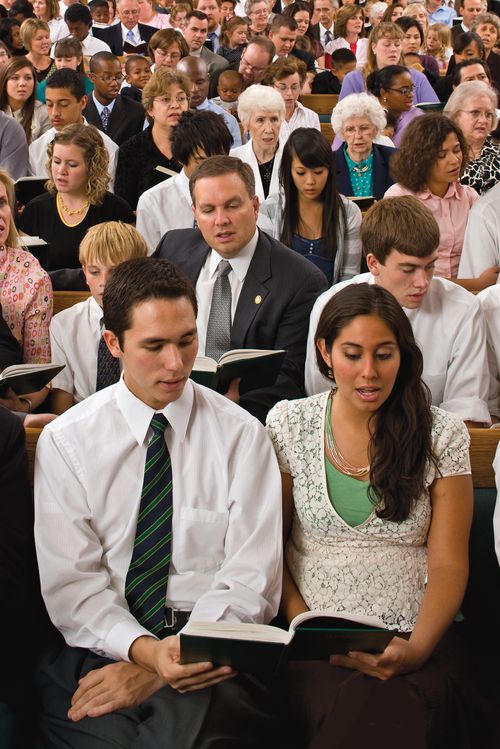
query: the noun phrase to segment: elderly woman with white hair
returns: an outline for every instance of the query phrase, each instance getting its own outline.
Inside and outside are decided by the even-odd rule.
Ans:
[[[460,180],[461,184],[473,187],[479,194],[483,194],[500,181],[500,149],[490,134],[497,126],[497,115],[496,110],[497,98],[493,88],[481,81],[468,81],[455,88],[444,109],[444,113],[454,121],[462,130],[469,150],[469,161]]]
[[[390,159],[397,149],[375,142],[381,135],[386,125],[386,116],[380,103],[372,96],[365,93],[351,95],[339,102],[333,110],[331,120],[333,130],[344,142],[334,153],[337,171],[337,184],[340,193],[347,196],[374,196],[377,200],[383,198],[385,192],[394,182],[389,171]]]
[[[255,177],[257,195],[262,202],[270,194],[278,192],[279,186],[279,170],[283,145],[279,139],[281,125],[285,117],[285,104],[283,98],[276,90],[266,86],[252,85],[240,95],[237,108],[238,116],[244,128],[250,135],[250,140],[244,145],[231,150],[231,155],[239,158],[252,167]]]

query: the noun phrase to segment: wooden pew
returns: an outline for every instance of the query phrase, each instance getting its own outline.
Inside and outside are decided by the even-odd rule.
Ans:
[[[500,437],[500,429],[478,429],[474,428],[469,430],[471,438],[470,451],[471,465],[474,488],[495,488],[495,479],[492,464]]]
[[[338,101],[338,95],[326,94],[304,94],[300,96],[300,102],[306,107],[313,110],[320,116],[320,120],[324,121],[322,117],[327,115],[329,120],[333,109],[336,105]]]
[[[54,291],[54,302],[53,313],[54,315],[59,312],[74,305],[75,304],[86,300],[90,296],[90,292],[78,291]]]

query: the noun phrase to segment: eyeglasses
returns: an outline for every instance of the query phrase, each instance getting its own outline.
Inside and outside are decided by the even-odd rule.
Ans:
[[[165,96],[159,97],[155,97],[154,100],[155,101],[166,106],[168,108],[172,107],[175,103],[181,107],[188,102],[188,97],[184,95],[180,96],[173,98],[175,99]]]
[[[267,68],[267,66],[265,67],[258,67],[254,66],[247,62],[243,56],[242,56],[240,61],[240,65],[249,70],[250,70],[255,73],[260,73],[264,72]]]
[[[173,60],[180,60],[182,55],[178,52],[171,52],[165,51],[159,48],[157,48],[152,51],[157,55],[162,58]]]
[[[287,93],[285,92],[289,91],[292,93],[296,93],[300,92],[301,88],[300,84],[298,83],[288,86],[281,84],[275,83],[273,87],[281,93]]]
[[[121,83],[125,77],[121,73],[114,76],[108,75],[110,74],[105,74],[101,76],[94,74],[96,78],[100,79],[102,82],[108,84],[112,82],[112,81],[116,81],[117,83]]]
[[[357,127],[355,126],[348,126],[344,127],[343,131],[344,135],[354,135],[355,133],[359,133],[363,135],[366,135],[373,132],[373,127],[370,125],[362,125]]]
[[[134,17],[139,16],[140,12],[139,10],[132,10],[128,11],[120,11],[120,15],[124,17]]]
[[[267,16],[269,13],[269,11],[265,9],[261,9],[263,10],[258,10],[250,11],[252,12],[248,15],[264,16]]]
[[[408,86],[400,88],[389,88],[386,90],[399,93],[404,96],[414,95],[413,94],[414,92],[416,87],[413,85],[409,86]]]
[[[492,122],[494,118],[494,114],[492,111],[470,110],[460,110],[464,113],[470,116],[473,120],[477,120],[484,116],[488,121]]]

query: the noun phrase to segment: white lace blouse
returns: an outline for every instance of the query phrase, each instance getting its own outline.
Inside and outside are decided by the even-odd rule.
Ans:
[[[387,627],[410,632],[414,627],[424,592],[427,572],[427,538],[431,517],[430,491],[425,492],[414,505],[407,519],[399,523],[378,518],[374,512],[360,525],[351,527],[336,513],[328,496],[324,460],[324,423],[329,393],[322,393],[302,400],[279,402],[268,414],[267,427],[276,451],[281,471],[293,477],[294,515],[291,535],[286,548],[286,557],[289,569],[302,596],[310,610],[334,610],[380,617]],[[432,447],[437,466],[429,465],[425,483],[428,488],[437,477],[470,474],[469,436],[463,421],[455,415],[433,407]]]

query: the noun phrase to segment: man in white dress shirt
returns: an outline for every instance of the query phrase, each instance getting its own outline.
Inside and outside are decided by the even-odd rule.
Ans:
[[[329,389],[332,383],[321,375],[316,363],[314,338],[321,312],[330,298],[348,283],[378,283],[392,293],[404,309],[411,323],[416,340],[422,350],[424,363],[423,380],[430,389],[433,404],[460,416],[472,425],[479,426],[490,423],[487,401],[489,384],[485,324],[479,302],[476,297],[454,283],[442,278],[433,278],[434,266],[438,256],[439,228],[429,209],[412,196],[385,199],[374,205],[365,215],[361,230],[362,245],[370,273],[361,274],[350,280],[335,285],[318,298],[311,313],[306,355],[305,378],[306,391],[309,395]]]
[[[500,266],[500,182],[477,199],[470,211],[464,239],[463,248],[458,273],[458,278],[478,278],[486,269],[496,266]]]
[[[274,720],[268,690],[258,681],[206,662],[180,666],[180,641],[176,634],[190,618],[197,621],[268,622],[276,615],[281,590],[281,488],[279,471],[272,445],[262,426],[234,403],[188,379],[198,350],[195,291],[185,276],[169,262],[145,258],[119,264],[106,285],[103,301],[106,343],[112,355],[123,362],[122,379],[66,412],[45,429],[38,443],[35,480],[36,541],[42,591],[50,617],[67,642],[46,658],[40,677],[42,708],[41,730],[47,746],[56,749],[71,746],[87,749],[121,747],[200,749],[218,746],[254,748],[272,746]],[[130,580],[134,557],[150,581],[155,571],[148,563],[160,543],[165,550],[158,565],[166,575],[143,593],[159,621],[148,629],[152,610],[136,615]],[[161,539],[149,550],[143,545],[139,560],[134,548],[161,525]],[[145,515],[154,514],[156,505],[166,504],[152,529],[140,531]],[[141,500],[156,482],[162,489],[146,508]],[[156,442],[156,458],[149,452]],[[170,476],[162,485],[161,473]]]
[[[99,52],[104,51],[110,52],[110,48],[108,44],[100,39],[98,39],[92,35],[92,17],[88,8],[79,2],[69,7],[66,12],[64,18],[69,30],[70,34],[81,42],[83,55],[90,57]]]
[[[82,77],[74,69],[64,68],[54,72],[47,80],[46,89],[46,107],[53,127],[29,145],[29,170],[31,175],[42,177],[47,177],[46,167],[47,155],[47,148],[54,138],[55,134],[71,124],[88,124],[82,115],[83,110],[87,103]],[[118,147],[106,134],[101,132],[101,136],[109,156],[109,171],[114,182]],[[109,189],[112,190],[112,182]]]
[[[232,143],[232,138],[226,126],[219,116],[211,112],[200,111],[184,113],[175,129],[172,144],[172,153],[174,158],[184,166],[181,172],[144,192],[140,197],[137,207],[137,228],[144,238],[148,247],[148,254],[152,254],[165,233],[173,229],[193,228],[195,224],[189,187],[189,180],[194,170],[201,161],[210,156],[228,154]]]

